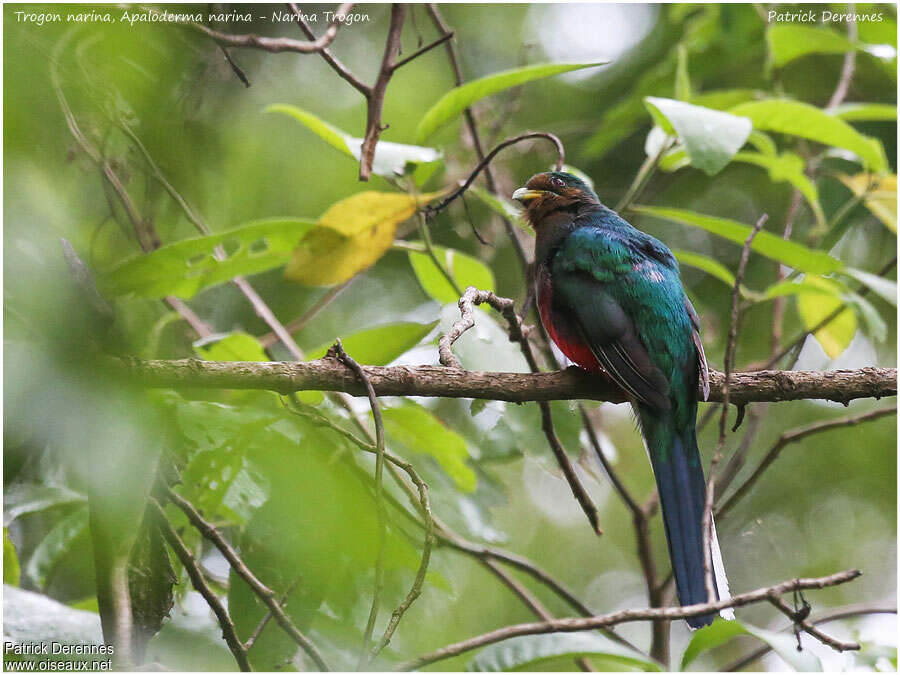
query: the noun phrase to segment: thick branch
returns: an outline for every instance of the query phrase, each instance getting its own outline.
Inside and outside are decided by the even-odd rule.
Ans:
[[[465,652],[517,636],[561,632],[574,632],[610,626],[628,622],[654,620],[672,620],[708,614],[732,607],[739,607],[771,600],[794,590],[817,589],[843,584],[860,576],[859,570],[848,570],[825,577],[789,580],[773,586],[734,596],[729,599],[677,608],[673,607],[640,610],[628,609],[604,615],[584,618],[569,618],[507,626],[464,641],[452,644],[430,653],[400,664],[396,670],[417,670],[431,663],[456,656]]]
[[[362,366],[379,396],[415,396],[457,398],[474,398],[515,402],[585,399],[621,403],[627,401],[619,388],[607,379],[573,368],[562,371],[534,373],[497,373],[425,365],[388,367]],[[174,387],[269,390],[284,394],[306,390],[339,391],[358,396],[365,395],[364,387],[348,369],[332,358],[298,363],[282,362],[220,362],[191,359],[173,360],[115,359],[113,363],[143,380],[147,386],[159,388]],[[733,373],[731,381],[731,402],[737,404],[760,401],[783,401],[809,399],[822,399],[845,402],[860,398],[893,396],[897,394],[897,369],[870,367],[855,370],[809,371],[759,371]],[[720,372],[710,371],[710,401],[721,401],[724,376]]]

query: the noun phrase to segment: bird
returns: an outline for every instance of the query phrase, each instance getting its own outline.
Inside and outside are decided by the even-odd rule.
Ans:
[[[511,195],[525,208],[523,214],[535,233],[534,295],[542,325],[562,353],[581,369],[611,378],[625,393],[632,406],[647,449],[656,482],[678,599],[682,606],[728,598],[728,585],[713,523],[710,543],[716,598],[708,598],[704,567],[703,532],[706,486],[696,436],[696,418],[700,388],[705,401],[709,392],[708,368],[700,336],[700,320],[683,288],[676,258],[662,242],[636,228],[605,205],[583,180],[564,171],[537,173]],[[715,612],[685,619],[692,629],[712,624]],[[733,618],[733,612],[723,611],[723,618]]]

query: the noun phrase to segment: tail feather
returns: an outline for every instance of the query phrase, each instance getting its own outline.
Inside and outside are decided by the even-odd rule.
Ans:
[[[694,428],[678,430],[666,414],[661,418],[657,412],[650,413],[642,409],[640,413],[641,422],[656,480],[678,598],[681,605],[701,604],[711,600],[728,597],[728,587],[714,526],[710,540],[711,554],[717,598],[707,599],[705,578],[702,523],[705,501],[706,488]],[[703,627],[713,622],[716,614],[708,614],[685,619],[692,628]],[[733,613],[723,612],[724,618],[733,618]]]

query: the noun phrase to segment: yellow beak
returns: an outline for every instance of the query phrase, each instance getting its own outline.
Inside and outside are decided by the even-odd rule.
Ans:
[[[542,197],[546,191],[528,189],[523,187],[516,190],[512,195],[512,199],[516,200],[524,204],[532,200]]]

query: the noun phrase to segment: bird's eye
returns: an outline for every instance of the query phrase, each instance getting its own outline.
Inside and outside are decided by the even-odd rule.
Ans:
[[[561,188],[565,187],[565,182],[561,179],[556,177],[552,177],[550,181],[551,185],[552,185],[557,188]]]

